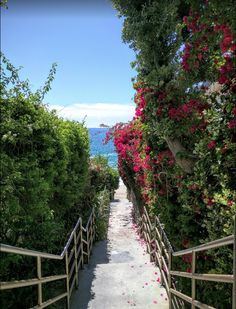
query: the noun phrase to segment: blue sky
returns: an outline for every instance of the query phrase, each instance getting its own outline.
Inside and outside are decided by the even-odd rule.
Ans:
[[[29,79],[33,89],[37,89],[44,83],[52,63],[57,61],[58,67],[56,77],[52,85],[52,90],[45,96],[45,103],[59,111],[60,116],[81,121],[87,115],[86,122],[89,127],[97,127],[102,121],[111,125],[117,122],[132,119],[134,109],[134,105],[132,100],[134,93],[132,86],[131,78],[135,76],[135,72],[131,68],[129,63],[135,59],[134,52],[122,42],[121,36],[122,28],[122,20],[117,17],[117,12],[113,9],[110,0],[85,1],[79,0],[75,1],[71,0],[64,1],[46,0],[35,1],[31,0],[8,0],[8,10],[2,9],[2,16],[1,47],[7,58],[16,66],[23,66],[21,77]]]

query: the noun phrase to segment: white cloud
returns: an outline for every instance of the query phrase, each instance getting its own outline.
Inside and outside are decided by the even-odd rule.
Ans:
[[[85,122],[87,127],[99,127],[99,124],[103,123],[111,126],[118,122],[126,122],[133,119],[135,108],[134,103],[133,105],[129,104],[95,103],[96,104],[82,103],[75,104],[66,106],[56,105],[49,105],[50,110],[54,109],[57,110],[57,114],[61,117],[71,120],[76,120],[81,122],[86,116]]]

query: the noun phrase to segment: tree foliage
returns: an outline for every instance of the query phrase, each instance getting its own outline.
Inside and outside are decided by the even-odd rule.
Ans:
[[[106,236],[107,220],[107,211],[111,197],[118,184],[118,173],[109,167],[104,158],[89,160],[89,142],[88,131],[83,124],[73,121],[64,120],[58,117],[55,111],[50,111],[42,102],[44,96],[50,89],[56,70],[56,63],[52,66],[47,79],[43,87],[33,93],[30,88],[28,80],[22,81],[19,76],[19,71],[2,55],[1,82],[0,86],[1,94],[1,104],[0,108],[1,120],[0,128],[1,138],[1,192],[0,243],[51,253],[61,253],[70,232],[79,216],[86,222],[93,206],[99,214],[97,238],[102,238]],[[20,280],[34,277],[35,260],[14,255],[2,255],[0,265],[1,281]],[[35,305],[35,290],[14,289],[10,297],[8,293],[1,295],[1,305],[5,308],[28,308]],[[44,271],[50,273],[61,273],[65,271],[58,265],[51,265],[48,261],[44,261],[43,266]],[[49,288],[44,294],[47,299],[53,296],[52,292]]]

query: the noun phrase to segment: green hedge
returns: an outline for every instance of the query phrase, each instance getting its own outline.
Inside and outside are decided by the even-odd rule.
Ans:
[[[20,96],[16,96],[10,99],[3,100],[1,106],[1,113],[2,117],[1,128],[2,141],[1,139],[2,183],[1,182],[2,201],[1,232],[1,242],[36,249],[52,250],[55,243],[61,239],[60,233],[67,224],[67,215],[71,208],[75,207],[78,200],[82,196],[88,173],[89,147],[88,132],[81,124],[62,120],[57,117],[53,112],[49,112],[45,106],[30,98],[24,98]]]
[[[106,239],[107,235],[109,216],[109,205],[111,200],[113,200],[115,191],[119,185],[119,177],[118,170],[110,167],[108,164],[108,160],[104,157],[100,156],[96,156],[90,160],[90,169],[91,185],[90,190],[94,190],[94,195],[96,196],[96,200],[94,204],[97,206],[95,208],[97,220],[96,224],[97,234],[97,239],[101,240],[102,239]]]
[[[27,81],[21,81],[18,72],[3,55],[0,56],[3,64],[0,88],[2,96],[0,109],[1,117],[0,131],[1,135],[1,197],[0,242],[5,244],[53,253],[60,253],[72,228],[80,215],[85,223],[94,205],[99,214],[98,231],[97,238],[104,238],[106,234],[108,209],[111,195],[118,186],[118,173],[109,167],[107,161],[101,157],[90,160],[89,155],[89,142],[88,131],[83,124],[73,121],[67,121],[58,117],[54,111],[50,111],[42,102],[44,95],[49,89],[55,73],[54,65],[43,88],[32,94]],[[8,254],[2,256],[0,265],[1,281],[31,278],[35,276],[35,259]],[[27,308],[36,305],[36,289],[30,288],[25,288],[3,293],[1,297],[1,304],[3,308]],[[62,266],[43,261],[43,271],[49,275],[63,272]],[[45,298],[50,298],[59,287],[53,286],[53,290],[47,289],[44,293]]]

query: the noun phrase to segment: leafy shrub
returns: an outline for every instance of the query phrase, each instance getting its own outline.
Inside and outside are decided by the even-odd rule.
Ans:
[[[33,93],[29,89],[28,83],[20,80],[18,74],[18,70],[13,67],[5,57],[1,55],[2,64],[1,96],[1,123],[0,127],[1,137],[1,212],[0,225],[1,243],[43,251],[57,253],[61,252],[69,231],[79,216],[83,216],[83,210],[77,202],[85,195],[85,187],[89,180],[89,141],[87,129],[80,123],[69,121],[65,121],[59,118],[54,111],[49,111],[42,102],[44,94],[49,90],[55,71],[53,67],[43,88]],[[26,262],[26,259],[12,255],[4,255],[0,267],[2,281],[35,276],[33,272],[35,261]],[[20,289],[14,292],[15,297],[8,299],[3,296],[1,300],[4,308],[24,308],[32,304],[32,295]],[[44,268],[48,267],[46,262]]]
[[[98,191],[102,190],[105,188],[111,193],[118,188],[119,184],[119,176],[118,171],[114,168],[113,168],[108,165],[108,161],[105,157],[101,156],[94,156],[96,157],[90,159],[90,172],[92,176],[91,184],[96,187]]]
[[[97,239],[101,240],[106,238],[109,216],[109,205],[114,196],[114,191],[118,188],[119,184],[119,177],[118,170],[109,166],[108,161],[105,157],[100,156],[96,156],[90,159],[90,194],[94,195],[94,200],[93,202],[95,206],[95,210],[97,218],[96,224],[97,232]]]
[[[97,204],[95,208],[96,218],[96,235],[98,240],[103,240],[107,238],[108,225],[109,219],[109,215],[110,197],[110,193],[107,189],[103,189],[105,190],[99,192],[97,195]]]
[[[99,156],[90,160],[88,131],[81,123],[63,120],[56,115],[55,111],[50,111],[42,102],[43,96],[49,89],[55,73],[55,67],[53,66],[45,85],[35,93],[31,92],[27,81],[20,81],[18,72],[2,54],[1,56],[3,64],[2,78],[0,86],[2,95],[1,104],[1,123],[0,127],[1,137],[1,191],[2,195],[0,225],[2,243],[37,250],[55,253],[61,252],[69,233],[80,215],[86,223],[93,206],[97,216],[97,239],[104,239],[107,233],[109,210],[109,204],[119,183],[119,178],[117,170],[111,168],[105,158]],[[35,276],[34,271],[35,260],[14,255],[3,255],[0,263],[1,281],[25,279]],[[9,298],[8,292],[1,297],[2,307],[7,308],[21,308],[30,307],[35,304],[35,292],[24,289],[15,289],[13,297]],[[45,261],[43,270],[52,273],[63,272],[59,265],[51,265]],[[45,297],[52,297],[50,290],[44,292]]]

